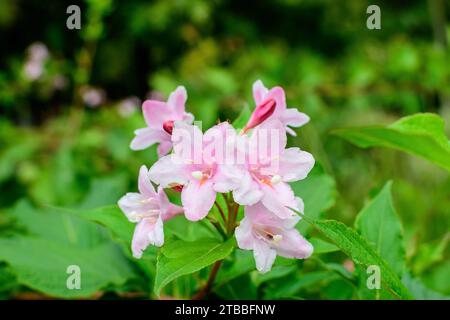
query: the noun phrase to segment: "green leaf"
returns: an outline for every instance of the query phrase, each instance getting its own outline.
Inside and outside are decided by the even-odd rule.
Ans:
[[[131,242],[135,226],[133,223],[130,223],[117,205],[108,206],[99,208],[86,210],[68,209],[58,208],[58,210],[74,214],[84,219],[95,222],[106,227],[106,228],[110,230],[115,238],[129,245]]]
[[[422,283],[420,279],[413,278],[409,273],[405,273],[402,279],[403,282],[413,295],[415,299],[422,300],[450,300],[450,296],[446,296],[442,294],[432,290],[428,288]]]
[[[295,194],[303,199],[305,207],[305,215],[313,219],[316,219],[320,217],[322,213],[334,205],[336,194],[336,188],[334,179],[330,176],[325,174],[317,174],[309,176],[305,179],[291,184],[293,190]],[[307,224],[301,222],[296,226],[302,234],[306,233],[308,226]]]
[[[359,213],[355,221],[355,226],[358,232],[374,247],[376,251],[392,268],[398,276],[402,275],[405,268],[405,250],[403,240],[403,230],[397,214],[392,203],[391,190],[392,183],[388,182],[372,201]]]
[[[234,238],[224,242],[220,242],[216,240],[208,239],[203,240],[188,242],[180,240],[168,241],[161,249],[158,254],[156,276],[154,287],[155,294],[159,295],[162,288],[166,286],[170,282],[180,276],[196,272],[212,264],[217,261],[225,258],[232,253],[235,243]]]
[[[450,145],[444,130],[444,120],[437,115],[428,113],[422,113],[403,118],[396,122],[388,126],[371,126],[356,128],[340,129],[333,132],[341,137],[362,148],[373,147],[386,147],[400,150],[426,159],[440,166],[450,172]]]
[[[80,248],[49,240],[22,236],[14,238],[0,239],[0,259],[10,265],[17,277],[19,283],[51,296],[67,298],[82,297],[88,297],[101,290],[113,286],[121,286],[129,279],[136,276],[127,260],[116,246],[106,243],[90,248]],[[76,265],[80,267],[81,275],[81,289],[68,290],[66,282],[69,276],[66,269],[71,265]]]
[[[313,237],[307,240],[313,245],[314,250],[313,254],[322,254],[339,251],[339,248],[333,244],[326,241],[322,239]]]
[[[244,128],[250,118],[252,112],[249,107],[248,105],[245,105],[238,117],[232,122],[233,127],[237,130],[240,130]]]
[[[411,299],[412,296],[402,283],[393,269],[379,256],[371,245],[355,231],[340,222],[332,220],[314,220],[305,216],[304,219],[309,222],[319,231],[332,241],[357,264],[367,267],[371,265],[375,265],[379,266],[382,276],[381,282],[383,286],[393,294],[402,299]]]

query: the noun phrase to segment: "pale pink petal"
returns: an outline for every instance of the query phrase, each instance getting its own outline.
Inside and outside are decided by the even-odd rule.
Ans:
[[[309,122],[310,119],[308,115],[299,111],[295,108],[288,108],[281,113],[279,117],[280,121],[286,125],[294,127],[299,127]]]
[[[133,256],[138,259],[142,257],[143,251],[151,244],[158,246],[162,246],[164,239],[162,223],[160,218],[156,219],[158,220],[147,218],[138,223],[135,229],[132,242],[132,248]]]
[[[303,259],[307,258],[312,255],[313,250],[313,246],[305,239],[304,239],[296,229],[290,229],[292,230],[287,230],[282,233],[282,239],[274,246],[278,255],[288,258],[292,258]]]
[[[184,212],[183,208],[177,205],[170,203],[170,202],[164,190],[160,185],[158,188],[158,195],[160,206],[161,213],[163,221],[167,221],[174,217],[175,216],[182,214]]]
[[[183,185],[187,183],[188,179],[188,175],[185,171],[185,166],[175,155],[171,154],[161,158],[150,168],[149,172],[149,176],[152,181],[160,185],[164,188],[171,187],[174,185]]]
[[[282,219],[286,219],[296,214],[291,210],[287,207],[292,207],[297,205],[296,199],[292,190],[290,186],[287,183],[281,182],[271,186],[268,186],[264,184],[260,184],[260,187],[264,194],[261,200],[263,205],[270,211]]]
[[[264,86],[261,80],[258,80],[254,82],[253,87],[253,95],[256,105],[260,104],[264,99],[267,93],[268,93],[268,89]]]
[[[161,157],[166,156],[164,155],[168,154],[172,147],[172,144],[170,140],[169,141],[161,142],[158,147],[157,150],[158,156]]]
[[[296,137],[297,135],[297,133],[291,128],[287,126],[285,128],[286,132],[292,136]]]
[[[300,180],[305,178],[314,166],[315,161],[313,157],[309,152],[303,151],[296,147],[294,147],[285,150],[280,158],[279,164],[280,164],[278,173],[279,173],[285,182],[292,182]]]
[[[138,181],[138,188],[140,193],[144,196],[149,198],[153,198],[156,197],[156,193],[154,188],[150,180],[148,174],[148,170],[147,168],[144,164],[140,169]]]
[[[160,130],[162,129],[164,122],[169,120],[173,120],[173,114],[165,102],[154,100],[146,100],[143,104],[142,108],[143,110],[144,118],[149,128]]]
[[[265,273],[271,270],[271,268],[276,258],[276,250],[272,249],[269,245],[261,241],[256,241],[255,243],[254,241],[253,252],[257,270],[261,273]]]
[[[170,95],[167,101],[167,104],[174,114],[175,114],[180,118],[176,118],[176,121],[177,120],[181,120],[181,118],[185,110],[185,105],[187,98],[187,94],[186,90],[184,86],[178,86]]]
[[[202,151],[203,149],[203,134],[197,126],[184,123],[185,122],[177,121],[174,124],[174,128],[172,132],[172,140],[174,152],[179,158],[183,159],[188,162],[195,163],[201,163],[203,159]]]
[[[246,172],[234,165],[228,165],[224,164],[219,166],[216,173],[214,177],[214,185],[213,187],[216,192],[225,193],[229,192],[237,188],[241,185],[243,176]]]
[[[252,205],[260,201],[263,196],[263,192],[260,189],[258,183],[254,181],[248,172],[245,172],[241,177],[240,186],[233,190],[233,197],[235,202],[242,205]]]
[[[192,180],[188,185],[183,188],[181,195],[182,202],[186,218],[192,221],[197,221],[202,219],[208,214],[212,207],[215,201],[216,197],[216,193],[212,187],[212,182],[208,180],[202,183]]]
[[[130,145],[131,150],[141,150],[146,148],[156,143],[162,143],[160,142],[170,141],[170,137],[165,131],[148,128],[143,128],[135,130],[135,136]]]
[[[238,227],[236,227],[235,231],[235,235],[238,246],[240,248],[244,250],[253,250],[253,243],[256,241],[252,233],[252,221],[246,215],[240,222]]]
[[[136,223],[142,220],[142,215],[147,211],[150,204],[146,204],[145,201],[147,198],[142,195],[138,193],[128,193],[121,198],[118,202],[119,207],[124,213],[130,222]]]
[[[284,111],[286,108],[286,104],[285,93],[282,87],[276,86],[269,90],[269,91],[266,96],[266,99],[271,98],[275,100],[276,102],[276,109],[273,116],[278,117],[285,112]]]
[[[185,112],[182,118],[182,121],[188,124],[192,124],[194,120],[194,115],[190,113]]]

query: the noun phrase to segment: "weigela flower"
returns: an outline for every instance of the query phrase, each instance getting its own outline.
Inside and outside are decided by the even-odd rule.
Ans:
[[[253,85],[253,92],[254,100],[257,106],[245,128],[244,131],[255,127],[267,119],[269,114],[270,118],[276,118],[282,123],[289,134],[296,136],[295,131],[288,126],[299,127],[309,122],[309,117],[305,114],[300,112],[295,108],[287,108],[286,103],[285,92],[281,87],[277,86],[268,90],[263,84],[261,80],[257,80]],[[270,111],[274,103],[274,111]]]
[[[142,150],[156,143],[160,143],[157,150],[159,157],[166,155],[172,147],[171,136],[174,121],[182,121],[188,123],[193,123],[193,115],[189,113],[185,112],[185,105],[187,98],[186,90],[183,86],[179,86],[170,95],[166,103],[164,102],[156,100],[146,100],[143,104],[142,108],[147,127],[139,129],[135,131],[135,137],[132,141],[130,147],[134,150]]]
[[[142,252],[146,249],[148,245],[162,246],[164,242],[163,221],[166,221],[175,216],[183,213],[183,208],[170,203],[162,187],[159,187],[157,193],[155,190],[148,176],[148,171],[146,166],[142,166],[139,173],[138,184],[139,193],[128,193],[119,200],[118,205],[127,217],[130,222],[137,223],[133,237],[132,244],[133,257],[139,258],[142,256]]]
[[[288,183],[300,180],[305,178],[314,165],[314,158],[310,153],[303,151],[296,147],[286,149],[287,140],[283,124],[275,118],[267,121],[254,130],[251,136],[240,136],[246,140],[245,149],[245,164],[236,168],[225,172],[227,178],[233,182],[233,198],[240,205],[253,205],[260,201],[269,210],[281,218],[289,217],[292,213],[289,206],[303,213],[303,203],[301,199],[295,196]]]
[[[245,207],[245,216],[238,227],[234,231],[239,248],[246,250],[253,250],[257,270],[263,273],[268,272],[271,268],[277,255],[288,258],[306,259],[313,253],[313,246],[305,239],[300,234],[295,228],[295,224],[299,221],[300,217],[293,213],[289,218],[281,219],[270,212],[260,203],[255,205]]]
[[[224,175],[222,161],[217,161],[217,139],[223,140],[222,149],[226,140],[225,134],[235,132],[229,123],[225,122],[215,126],[208,130],[203,134],[198,127],[180,122],[176,122],[173,129],[172,138],[174,152],[159,159],[150,169],[150,176],[151,180],[165,188],[173,188],[182,186],[181,193],[181,198],[186,218],[192,221],[196,221],[204,218],[211,209],[215,201],[217,192],[226,192],[230,191],[233,185]]]

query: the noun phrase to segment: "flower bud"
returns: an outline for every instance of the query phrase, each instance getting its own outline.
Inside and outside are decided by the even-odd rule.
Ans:
[[[257,126],[263,122],[268,118],[274,113],[276,107],[276,103],[274,99],[271,98],[266,100],[256,107],[250,119],[247,124],[243,130],[243,133],[245,133],[249,130]]]
[[[174,125],[174,121],[172,120],[168,120],[163,123],[163,129],[170,135],[172,135],[172,133]]]

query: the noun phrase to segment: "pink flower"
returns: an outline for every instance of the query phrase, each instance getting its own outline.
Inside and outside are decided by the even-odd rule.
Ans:
[[[296,136],[296,132],[288,126],[299,127],[309,122],[309,117],[305,114],[300,112],[295,108],[287,108],[284,90],[278,86],[268,90],[263,84],[261,80],[257,80],[253,85],[253,95],[257,107],[251,117],[246,127],[245,131],[257,125],[263,121],[254,121],[257,119],[261,120],[261,118],[256,114],[261,112],[259,105],[260,106],[267,106],[267,102],[275,101],[275,109],[270,117],[278,119],[282,123],[289,134]]]
[[[172,92],[166,102],[155,100],[146,100],[143,104],[142,108],[147,127],[139,129],[135,131],[136,136],[132,141],[130,146],[132,150],[142,150],[156,143],[160,143],[157,150],[160,157],[166,155],[172,147],[171,136],[171,132],[166,131],[174,121],[182,121],[188,123],[193,123],[193,115],[185,112],[185,103],[187,99],[186,89],[182,86],[178,86],[176,90]]]
[[[159,159],[150,169],[149,175],[151,180],[165,188],[171,188],[176,187],[181,190],[181,198],[186,218],[192,221],[196,221],[204,218],[208,213],[212,207],[215,201],[217,192],[229,192],[233,186],[233,181],[228,180],[224,175],[225,165],[221,162],[222,154],[219,155],[224,149],[227,134],[235,134],[235,130],[226,122],[219,124],[208,130],[203,134],[198,127],[181,122],[176,122],[173,130],[172,139],[174,152]],[[223,143],[218,145],[216,141],[220,141]]]
[[[295,224],[299,221],[300,217],[295,214],[286,219],[280,219],[269,212],[261,203],[245,207],[245,216],[235,231],[236,238],[239,248],[246,250],[253,250],[257,270],[263,273],[270,271],[277,255],[289,258],[306,259],[313,253],[313,246],[305,239],[300,234],[295,228]]]
[[[310,153],[303,151],[296,147],[286,149],[287,140],[283,124],[276,119],[271,119],[255,129],[251,136],[239,136],[247,141],[245,159],[246,163],[233,170],[223,171],[227,178],[234,183],[233,192],[234,201],[242,205],[253,205],[260,201],[269,210],[282,219],[290,216],[292,211],[286,207],[291,207],[303,213],[303,203],[301,199],[295,196],[288,183],[304,179],[313,167],[315,162],[313,157]]]
[[[149,179],[148,172],[146,166],[141,166],[139,174],[138,185],[139,193],[128,193],[119,200],[118,205],[125,214],[130,222],[137,223],[133,237],[132,244],[132,248],[133,256],[137,258],[141,257],[143,252],[149,245],[162,246],[164,242],[163,221],[166,221],[175,216],[183,213],[183,208],[170,203],[163,189],[160,186],[157,193]]]

